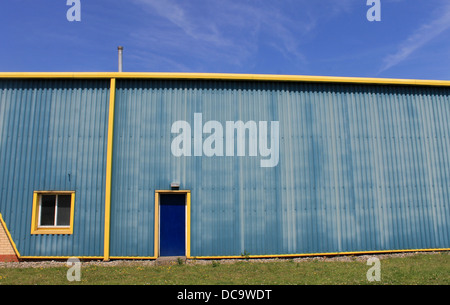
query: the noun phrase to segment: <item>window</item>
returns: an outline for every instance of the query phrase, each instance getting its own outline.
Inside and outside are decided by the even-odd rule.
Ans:
[[[39,191],[34,192],[33,201],[33,214],[31,234],[73,234],[73,218],[74,206],[75,192],[71,191],[63,191],[59,192],[49,191]]]

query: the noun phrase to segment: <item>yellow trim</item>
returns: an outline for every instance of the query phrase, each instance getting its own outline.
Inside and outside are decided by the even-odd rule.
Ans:
[[[190,193],[190,190],[155,190],[155,192],[160,193],[170,193],[168,194],[173,193]]]
[[[186,232],[187,236],[186,241],[186,256],[187,258],[191,258],[190,251],[191,239],[190,241],[191,233],[191,194],[192,193],[188,192],[186,194],[186,208],[187,212],[186,223]]]
[[[1,72],[0,78],[65,78],[88,79],[108,78],[123,79],[137,78],[142,79],[164,79],[215,80],[272,81],[301,82],[349,83],[358,84],[404,85],[439,86],[450,86],[450,80],[405,79],[385,78],[344,77],[328,76],[314,76],[292,75],[256,74],[238,74],[216,73],[175,73],[153,72],[60,72]]]
[[[115,96],[116,86],[116,79],[112,78],[110,82],[110,93],[109,108],[108,129],[107,150],[106,173],[105,201],[105,211],[104,244],[104,260],[107,261],[109,260],[110,250],[110,229],[111,207],[111,194],[112,172],[113,143],[114,127]]]
[[[158,257],[159,251],[159,192],[157,191],[155,191],[155,198],[154,217],[154,257]]]
[[[154,222],[154,258],[159,257],[159,194],[168,194],[181,193],[186,194],[186,258],[191,259],[190,250],[190,244],[191,240],[190,236],[191,232],[190,230],[191,218],[191,194],[190,190],[155,190],[155,212],[154,217],[155,215]]]
[[[0,222],[3,227],[10,242],[12,246],[17,257],[20,259],[20,254],[12,237],[2,216],[1,212],[0,215]]]
[[[75,203],[75,191],[34,191],[33,196],[32,219],[31,230],[30,234],[34,235],[51,234],[65,234],[69,235],[73,234],[74,217]],[[43,228],[38,226],[39,220],[38,222],[39,214],[39,199],[41,195],[71,195],[71,204],[70,219],[70,223],[69,227],[61,228]]]
[[[250,259],[267,258],[287,258],[304,257],[327,256],[357,255],[382,254],[398,253],[417,252],[431,252],[450,251],[450,248],[437,248],[435,249],[419,249],[397,250],[390,250],[368,251],[344,252],[322,253],[294,254],[266,255],[233,256],[190,256],[186,258],[191,259],[235,259],[252,258]],[[32,256],[22,256],[21,258],[18,252],[14,245],[17,255],[21,259],[67,259],[71,257],[77,257],[81,259],[100,259],[104,257],[100,256]],[[153,260],[157,258],[157,256],[146,257],[132,256],[111,256],[110,259],[131,260]]]
[[[104,257],[100,256],[79,256],[73,255],[75,256],[22,256],[21,258],[22,260],[43,259],[47,260],[50,259],[68,259],[74,257],[81,259],[87,259],[85,260],[96,259],[100,259]]]
[[[383,250],[365,251],[343,252],[316,253],[292,254],[257,255],[253,255],[243,256],[244,255],[236,256],[193,256],[192,259],[220,259],[253,258],[277,258],[300,257],[327,256],[357,255],[376,254],[402,253],[411,252],[423,252],[446,251],[450,251],[450,248],[438,248],[434,249],[418,249],[396,250]]]
[[[39,214],[38,211],[38,205],[39,207],[38,200],[39,197],[37,192],[34,192],[33,195],[32,215],[31,234],[33,234],[33,233],[37,227]]]
[[[152,257],[141,256],[143,257],[137,256],[113,256],[109,257],[112,259],[123,260],[154,260],[158,257],[150,256]]]

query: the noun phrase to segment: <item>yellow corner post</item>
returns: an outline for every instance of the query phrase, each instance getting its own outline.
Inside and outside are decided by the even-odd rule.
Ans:
[[[111,207],[111,194],[112,172],[113,143],[114,127],[114,119],[115,101],[116,79],[111,77],[110,90],[109,110],[108,127],[107,150],[106,171],[105,203],[105,211],[104,244],[104,260],[109,262],[110,256],[110,229]]]

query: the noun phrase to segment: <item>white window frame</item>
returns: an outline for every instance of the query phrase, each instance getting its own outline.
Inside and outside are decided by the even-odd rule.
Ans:
[[[60,195],[69,195],[70,197],[70,194],[58,193],[54,193],[56,194],[41,194],[39,197],[39,207],[38,224],[38,228],[70,228],[70,214],[69,217],[69,225],[57,225],[58,213],[58,199]],[[44,196],[55,196],[55,204],[54,209],[55,207],[55,213],[53,223],[53,225],[41,225],[41,221],[42,217],[41,212],[42,214],[42,197]]]

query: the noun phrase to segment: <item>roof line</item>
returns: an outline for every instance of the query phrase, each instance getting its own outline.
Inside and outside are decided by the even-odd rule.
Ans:
[[[181,73],[159,72],[0,72],[0,79],[17,78],[27,79],[32,78],[64,78],[87,79],[117,78],[118,79],[173,79],[196,80],[233,80],[256,81],[304,82],[341,83],[364,84],[402,85],[439,86],[450,86],[450,80],[405,79],[385,78],[344,77],[328,76],[285,75],[263,74],[203,73]]]

